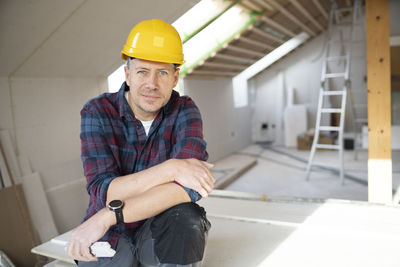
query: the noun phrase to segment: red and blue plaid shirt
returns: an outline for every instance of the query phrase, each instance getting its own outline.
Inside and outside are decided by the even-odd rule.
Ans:
[[[85,221],[106,205],[107,189],[112,180],[122,176],[142,171],[172,158],[184,159],[189,158],[194,158],[205,161],[209,158],[206,149],[206,143],[203,138],[202,123],[199,111],[192,99],[186,96],[180,97],[177,92],[173,91],[170,100],[160,111],[154,120],[147,136],[141,122],[137,120],[123,94],[130,89],[124,82],[119,92],[102,94],[86,103],[81,111],[81,156],[87,183],[86,187],[90,197],[90,202],[84,218]],[[133,222],[111,227],[101,240],[108,241],[114,249],[121,234],[133,237],[137,227],[143,222]],[[200,200],[200,195],[195,191],[184,187],[193,202]]]

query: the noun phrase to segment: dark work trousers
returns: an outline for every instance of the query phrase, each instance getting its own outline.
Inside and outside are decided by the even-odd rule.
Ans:
[[[79,262],[79,267],[106,266],[136,267],[145,266],[174,267],[200,267],[203,258],[208,231],[211,226],[210,222],[206,219],[206,214],[203,208],[194,203],[182,203],[171,208],[154,217],[148,219],[138,230],[133,238],[133,243],[124,237],[120,237],[116,250],[116,253],[113,258],[101,258],[96,262]]]

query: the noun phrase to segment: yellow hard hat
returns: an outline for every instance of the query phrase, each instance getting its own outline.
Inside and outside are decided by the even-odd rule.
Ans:
[[[184,56],[182,50],[182,42],[178,33],[174,27],[167,23],[159,19],[153,19],[151,20],[146,20],[139,23],[132,29],[121,52],[121,58],[125,60],[129,57],[161,62],[170,63],[181,65],[184,63]]]

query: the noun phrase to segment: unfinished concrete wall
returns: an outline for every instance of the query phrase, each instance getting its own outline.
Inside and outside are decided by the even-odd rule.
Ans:
[[[204,135],[208,145],[207,147],[210,157],[210,161],[214,161],[224,157],[236,151],[245,147],[251,143],[251,138],[250,107],[239,108],[235,108],[233,102],[233,92],[231,79],[195,79],[191,78],[184,80],[184,84],[185,94],[189,95],[195,101],[201,112],[204,126]]]
[[[43,185],[58,231],[62,233],[76,226],[82,220],[88,201],[80,156],[80,111],[84,103],[91,98],[105,91],[106,79],[84,78],[11,78],[11,98],[9,79],[0,79],[1,118],[0,123],[1,129],[15,129],[15,134],[10,134],[15,141],[17,154],[28,158],[33,171],[40,174]]]
[[[250,98],[250,104],[254,106],[254,114],[252,119],[253,139],[258,137],[266,130],[260,129],[264,122],[273,127],[268,128],[270,132],[267,136],[270,141],[274,141],[278,144],[283,144],[284,141],[281,133],[284,129],[280,128],[282,124],[283,116],[283,112],[277,112],[283,110],[286,104],[287,94],[287,89],[294,89],[294,104],[304,104],[307,108],[307,122],[308,128],[314,128],[315,124],[323,57],[321,55],[324,45],[325,35],[323,34],[299,48],[278,62],[249,81],[251,83]],[[366,88],[365,73],[366,69],[365,52],[365,42],[359,42],[353,45],[352,53],[351,70],[352,88],[356,90]],[[353,118],[351,110],[347,109],[345,124],[345,131],[354,131],[353,126]],[[360,103],[366,103],[366,94],[362,95],[355,95],[355,102]],[[331,88],[342,88],[342,83],[331,83]],[[359,33],[355,36],[362,38],[359,34],[362,28],[358,28]],[[340,50],[340,45],[336,45],[335,50]]]

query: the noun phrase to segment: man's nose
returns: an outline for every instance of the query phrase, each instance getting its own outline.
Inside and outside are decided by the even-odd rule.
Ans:
[[[148,87],[152,89],[153,89],[157,88],[158,82],[158,78],[156,73],[150,73],[147,78],[147,81],[146,82]]]

